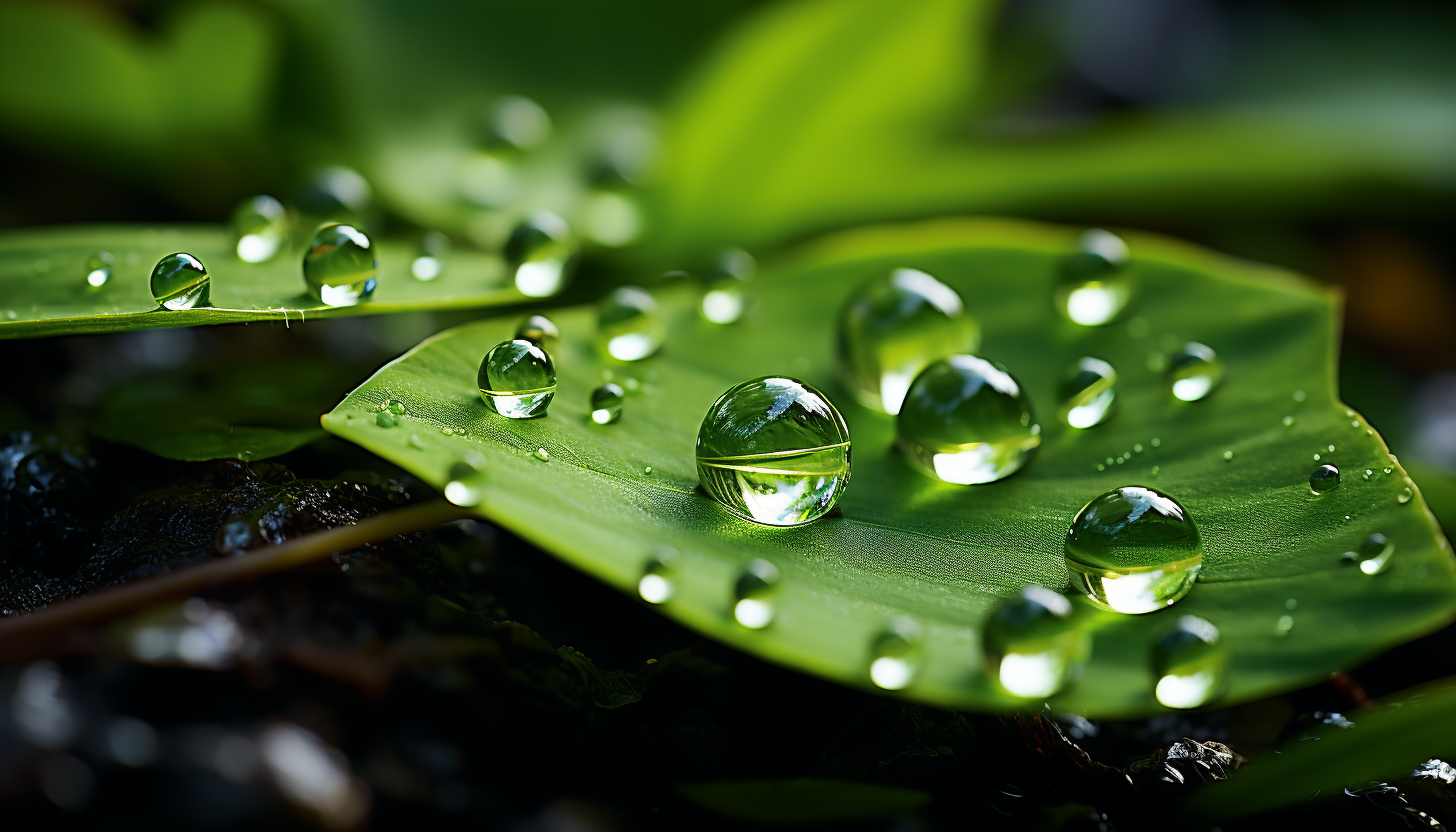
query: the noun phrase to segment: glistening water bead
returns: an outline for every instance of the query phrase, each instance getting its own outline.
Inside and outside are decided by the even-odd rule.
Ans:
[[[1089,229],[1081,238],[1076,252],[1064,256],[1059,264],[1055,302],[1058,311],[1074,323],[1085,326],[1099,326],[1113,321],[1128,304],[1133,294],[1133,282],[1128,272],[1129,248],[1120,237],[1101,229]]]
[[[544,348],[552,346],[560,337],[559,329],[553,321],[542,315],[530,315],[517,329],[514,339],[530,341]]]
[[[982,646],[986,672],[1006,691],[1015,696],[1032,698],[1049,697],[1080,675],[1082,666],[1090,652],[1091,637],[1071,620],[1071,603],[1060,594],[1041,586],[1027,586],[1017,595],[1002,602],[986,620],[982,634]]]
[[[376,288],[380,261],[369,238],[353,226],[332,222],[323,226],[316,232],[303,259],[303,273],[306,284],[313,295],[326,305],[333,307],[348,307],[368,299]]]
[[[1219,630],[1208,621],[1194,616],[1181,616],[1173,629],[1164,635],[1153,647],[1151,660],[1155,680],[1155,697],[1166,707],[1184,709],[1202,707],[1218,695],[1227,663],[1227,649],[1221,644]]]
[[[729,389],[710,407],[702,423],[696,441],[697,470],[703,489],[714,499],[740,518],[769,525],[786,526],[811,522],[827,513],[840,498],[850,478],[850,435],[844,419],[828,398],[809,384],[792,378],[769,376],[743,382]]]
[[[1212,348],[1200,343],[1190,341],[1171,358],[1167,371],[1168,381],[1172,395],[1179,400],[1190,402],[1203,399],[1221,382],[1223,374],[1222,364]]]
[[[263,263],[274,257],[287,239],[288,233],[287,214],[282,204],[272,196],[260,195],[246,200],[236,208],[232,215],[232,227],[235,239],[235,248],[238,258],[248,263]]]
[[[897,622],[874,640],[871,646],[868,673],[871,681],[877,686],[886,690],[903,690],[910,685],[919,669],[921,656],[921,627],[909,619]]]
[[[87,284],[93,288],[99,288],[105,285],[111,276],[115,263],[113,255],[107,251],[100,251],[88,258],[84,269]]]
[[[429,231],[421,239],[416,257],[412,260],[410,270],[413,277],[422,281],[431,281],[443,274],[450,247],[450,240],[440,231]]]
[[[1072,428],[1089,428],[1107,420],[1115,403],[1117,376],[1115,369],[1108,363],[1097,358],[1085,357],[1078,360],[1065,374],[1059,389],[1061,404],[1059,410],[1062,419]]]
[[[1131,614],[1152,612],[1172,604],[1188,594],[1202,565],[1201,536],[1185,509],[1169,495],[1147,487],[1129,486],[1111,490],[1088,503],[1075,517],[1065,542],[1066,563],[1073,586],[1101,608]]]
[[[467,460],[454,463],[448,471],[446,485],[443,491],[444,496],[452,503],[465,507],[475,506],[481,501],[486,483],[486,477],[478,461]]]
[[[725,325],[737,322],[744,313],[747,302],[746,282],[755,273],[757,265],[755,260],[747,251],[735,248],[722,252],[708,277],[700,303],[700,310],[703,317],[710,322]]]
[[[927,364],[950,355],[975,352],[980,344],[980,324],[966,312],[961,297],[951,288],[923,271],[901,267],[861,285],[848,299],[839,316],[837,335],[838,363],[845,383],[862,405],[891,415],[898,414],[911,381]]]
[[[926,473],[950,484],[984,484],[1008,477],[1024,466],[1041,442],[1040,429],[1017,381],[1002,367],[972,355],[956,355],[938,360],[925,368],[912,382],[897,421],[897,442],[910,460]]]
[[[592,391],[590,397],[591,419],[595,424],[603,425],[615,422],[620,418],[623,408],[625,394],[621,387],[613,383],[608,382]]]
[[[1320,494],[1337,488],[1340,484],[1340,472],[1336,466],[1329,464],[1323,464],[1316,468],[1309,477],[1309,484],[1313,493]]]
[[[527,297],[546,297],[554,294],[560,290],[575,263],[579,245],[569,225],[560,217],[550,211],[538,210],[514,229],[505,243],[503,252],[517,289]]]
[[[478,374],[478,387],[483,401],[500,415],[516,419],[531,418],[544,415],[554,394],[557,380],[553,362],[548,354],[534,343],[523,340],[509,340],[501,343],[491,349],[483,358]]]
[[[750,629],[762,629],[771,624],[776,614],[776,599],[780,575],[779,570],[770,562],[756,558],[746,566],[734,584],[733,593],[734,602],[732,610],[734,619],[741,625]]]
[[[667,546],[661,546],[644,567],[642,576],[638,582],[638,593],[643,600],[653,604],[664,604],[676,593],[673,579],[679,557],[677,550]]]
[[[164,256],[156,265],[151,273],[150,286],[154,298],[163,308],[175,311],[210,306],[210,278],[203,264],[191,254],[179,252]]]
[[[665,328],[655,298],[644,289],[634,286],[622,286],[609,293],[598,305],[598,340],[607,354],[620,361],[636,361],[650,356],[659,349],[665,336]]]

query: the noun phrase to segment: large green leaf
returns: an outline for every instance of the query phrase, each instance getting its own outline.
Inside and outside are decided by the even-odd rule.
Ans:
[[[207,226],[167,227],[106,226],[29,229],[0,234],[0,339],[274,320],[302,322],[310,318],[409,311],[496,306],[525,300],[508,279],[499,256],[466,250],[451,252],[444,274],[429,282],[413,279],[409,267],[416,252],[407,244],[380,243],[381,272],[374,297],[353,307],[329,308],[305,292],[299,253],[282,252],[266,264],[249,264],[237,259],[228,230]],[[210,272],[212,307],[175,311],[163,310],[150,295],[150,271],[161,256],[183,250],[199,258]],[[99,289],[87,285],[85,263],[100,250],[112,253],[116,264],[111,278]]]
[[[1226,702],[1251,699],[1309,682],[1443,623],[1456,607],[1456,570],[1421,500],[1398,501],[1409,481],[1376,436],[1338,401],[1333,383],[1337,301],[1293,277],[1149,236],[1131,235],[1141,293],[1129,323],[1088,330],[1060,320],[1049,303],[1056,258],[1074,244],[1071,230],[993,220],[950,220],[850,232],[810,246],[756,283],[757,314],[739,325],[719,327],[701,321],[685,293],[663,297],[670,335],[661,354],[637,366],[611,368],[593,348],[593,311],[573,308],[557,317],[565,341],[554,351],[561,382],[547,418],[511,423],[486,411],[475,390],[475,372],[486,349],[511,335],[511,320],[483,321],[446,331],[386,366],[323,419],[325,427],[441,487],[453,462],[478,452],[490,471],[480,512],[611,584],[631,592],[656,545],[669,544],[682,552],[676,594],[663,611],[698,630],[771,660],[865,687],[871,643],[899,617],[924,627],[924,665],[907,695],[928,702],[984,710],[1013,706],[980,671],[979,625],[996,601],[1027,584],[1067,586],[1061,547],[1069,522],[1086,501],[1110,488],[1142,482],[1180,498],[1202,530],[1206,554],[1202,581],[1186,599],[1164,612],[1139,617],[1080,610],[1096,640],[1087,675],[1051,701],[1055,707],[1108,717],[1155,711],[1148,648],[1179,614],[1197,614],[1219,625],[1232,653]],[[854,285],[898,265],[924,269],[957,287],[984,326],[984,355],[1008,365],[1038,406],[1046,440],[1028,469],[992,486],[960,487],[935,482],[912,469],[893,449],[893,420],[858,409],[833,378],[834,312]],[[698,491],[693,448],[699,421],[718,395],[737,381],[771,373],[800,377],[825,389],[844,409],[855,445],[853,481],[837,513],[803,528],[768,528],[737,520]],[[1121,409],[1107,425],[1079,432],[1055,423],[1054,388],[1066,365],[1084,354],[1105,358],[1121,371]],[[1227,380],[1207,401],[1174,402],[1152,361],[1187,338],[1213,345],[1227,364]],[[743,630],[728,616],[734,577],[755,556],[773,561],[784,575],[776,621],[764,631]],[[620,422],[603,428],[589,422],[587,396],[609,371],[639,381]],[[1389,571],[1372,577],[1341,564],[1341,555],[1377,531],[1398,548]],[[1318,497],[1307,486],[1316,453],[1346,471],[1344,486]],[[404,400],[410,412],[397,427],[380,427],[374,416],[389,397]]]

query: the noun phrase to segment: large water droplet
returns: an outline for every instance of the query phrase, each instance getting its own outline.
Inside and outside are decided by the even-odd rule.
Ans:
[[[513,230],[506,243],[503,252],[517,289],[528,297],[545,297],[555,294],[563,287],[576,258],[578,246],[575,236],[566,222],[554,213],[539,209]]]
[[[881,412],[897,415],[912,381],[920,371],[933,361],[955,354],[972,353],[980,347],[980,326],[965,310],[961,297],[951,288],[923,271],[901,268],[863,284],[849,298],[840,315],[837,337],[839,367],[845,383],[862,405]]]
[[[986,671],[1006,692],[1019,697],[1036,698],[1050,696],[1080,675],[1082,665],[1090,651],[1090,636],[1071,620],[1072,606],[1065,597],[1042,586],[1027,586],[1017,595],[1002,602],[986,621],[982,636]]]
[[[99,251],[87,260],[84,270],[87,284],[93,288],[99,288],[105,285],[109,279],[114,269],[114,257],[109,251]]]
[[[450,248],[449,237],[438,231],[429,231],[421,239],[416,256],[411,263],[410,271],[413,277],[422,281],[432,281],[444,272]]]
[[[1332,490],[1338,487],[1340,483],[1340,472],[1336,466],[1329,464],[1323,464],[1314,470],[1309,477],[1309,484],[1313,493],[1318,494]]]
[[[779,571],[771,562],[756,558],[748,564],[735,583],[733,613],[734,619],[743,626],[752,629],[762,629],[771,624],[776,614],[776,598],[780,576]]]
[[[1125,309],[1133,295],[1133,283],[1127,268],[1129,254],[1127,245],[1120,237],[1101,229],[1090,229],[1081,237],[1077,251],[1064,257],[1059,265],[1058,284],[1055,294],[1056,308],[1071,321],[1084,326],[1098,326],[1111,322]]]
[[[1146,613],[1167,607],[1185,596],[1193,585],[1202,564],[1201,538],[1195,524],[1177,500],[1157,490],[1137,485],[1112,490],[1094,499],[1076,515],[1065,542],[1065,556],[1072,584],[1100,608],[1125,613]]]
[[[613,383],[608,382],[593,390],[590,397],[591,418],[594,423],[603,425],[615,422],[620,418],[623,408],[625,394],[621,387]]]
[[[747,304],[746,282],[756,271],[756,262],[750,254],[742,249],[729,249],[721,254],[708,277],[700,303],[700,311],[704,318],[712,323],[725,324],[735,323],[743,317]]]
[[[659,312],[657,302],[649,292],[637,286],[624,286],[611,291],[598,306],[599,341],[607,354],[620,361],[636,361],[650,356],[659,349],[665,336],[665,328]]]
[[[842,495],[850,476],[850,432],[841,414],[819,390],[797,379],[769,376],[743,382],[729,389],[710,407],[702,423],[696,442],[697,468],[702,487],[714,499],[740,517],[765,524],[784,526],[811,522],[828,512]]]
[[[1223,373],[1222,364],[1212,349],[1200,343],[1190,342],[1178,351],[1171,359],[1168,370],[1168,381],[1173,397],[1183,401],[1196,401],[1204,398],[1220,383]]]
[[[953,355],[930,364],[912,382],[897,421],[898,445],[922,471],[945,482],[959,484],[982,484],[1005,478],[1023,467],[1041,442],[1040,428],[1017,381],[1000,366],[972,355]]]
[[[261,263],[272,259],[288,239],[288,221],[287,214],[282,204],[272,196],[260,195],[246,200],[237,207],[232,215],[232,227],[235,239],[235,248],[238,258],[248,263]]]
[[[1065,374],[1059,390],[1061,401],[1060,414],[1067,424],[1075,428],[1087,428],[1099,424],[1108,418],[1115,402],[1117,375],[1115,369],[1108,363],[1097,358],[1084,357],[1071,367]]]
[[[1374,575],[1382,573],[1388,568],[1390,559],[1394,552],[1394,544],[1383,535],[1377,533],[1369,536],[1361,545],[1356,554],[1361,572],[1366,575]]]
[[[150,286],[153,296],[162,307],[175,311],[210,306],[210,278],[203,264],[191,254],[180,252],[168,255],[160,260],[153,269],[150,280]]]
[[[534,343],[523,340],[510,340],[498,344],[485,355],[478,373],[478,386],[483,401],[496,412],[506,417],[518,419],[531,418],[544,415],[555,392],[557,377],[552,360],[548,354]]]
[[[660,546],[644,567],[642,575],[638,582],[638,593],[643,600],[653,604],[662,604],[671,599],[676,590],[673,580],[679,558],[677,550],[667,546]]]
[[[468,507],[477,505],[483,497],[487,477],[477,461],[461,461],[453,464],[449,470],[446,485],[443,492],[446,499],[457,505]]]
[[[353,226],[337,223],[323,225],[316,233],[303,259],[303,273],[305,281],[312,294],[325,304],[332,307],[348,307],[368,299],[375,290],[379,268],[379,258],[368,237]]]
[[[877,686],[886,690],[903,690],[911,684],[919,668],[921,633],[919,625],[909,620],[898,621],[889,629],[876,638],[870,648],[869,678]]]
[[[1184,709],[1201,707],[1211,701],[1218,693],[1227,663],[1227,651],[1221,643],[1218,629],[1208,621],[1194,616],[1181,616],[1174,627],[1154,645],[1152,653],[1153,672],[1156,679],[1155,696],[1166,707]]]

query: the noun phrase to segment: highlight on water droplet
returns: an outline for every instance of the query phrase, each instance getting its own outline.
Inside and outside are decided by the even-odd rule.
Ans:
[[[1225,461],[1231,461],[1234,457],[1234,452],[1231,450],[1227,450],[1223,452],[1223,457]]]
[[[1375,575],[1386,571],[1395,547],[1383,534],[1376,533],[1369,536],[1361,545],[1355,554],[1359,564],[1360,571],[1366,575]]]
[[[696,441],[697,471],[704,491],[736,516],[762,524],[784,526],[808,523],[826,514],[842,496],[850,477],[850,432],[841,414],[819,390],[795,378],[768,376],[743,382],[729,389],[710,407],[702,423]]]
[[[1186,614],[1178,618],[1174,628],[1161,637],[1153,646],[1152,662],[1155,683],[1155,696],[1164,707],[1182,709],[1198,708],[1212,701],[1218,694],[1228,661],[1227,649],[1221,644],[1219,630],[1207,620]]]
[[[1286,427],[1290,427],[1294,425],[1295,421],[1294,417],[1291,415],[1287,415],[1282,418],[1281,423]]]
[[[1072,428],[1088,428],[1102,423],[1110,416],[1115,403],[1117,379],[1116,371],[1110,364],[1097,358],[1085,357],[1080,359],[1065,372],[1059,391],[1061,402],[1059,412],[1063,420]],[[1136,449],[1141,450],[1140,444]]]
[[[1063,596],[1042,586],[1027,586],[1017,595],[1003,601],[986,620],[982,634],[982,646],[986,673],[1011,695],[1027,698],[1041,698],[1050,696],[1080,676],[1083,664],[1090,653],[1091,636],[1073,622],[1071,603]]]
[[[543,447],[538,447],[538,448],[533,455],[537,460],[544,462],[550,461],[550,453]]]
[[[1212,349],[1202,343],[1190,342],[1173,356],[1168,367],[1168,380],[1172,394],[1177,399],[1189,402],[1203,399],[1221,382],[1223,374],[1222,364]]]
[[[525,340],[536,344],[544,349],[553,345],[560,339],[560,333],[556,324],[546,316],[537,314],[530,316],[520,324],[515,334],[515,340]]]
[[[331,307],[349,307],[368,299],[376,288],[379,265],[378,255],[369,238],[355,227],[339,223],[329,223],[317,230],[303,259],[303,275],[310,292],[323,303]]]
[[[545,415],[556,388],[557,377],[551,357],[536,344],[525,340],[509,340],[495,346],[483,358],[478,374],[478,387],[483,401],[498,414],[515,419],[532,418]]]
[[[487,480],[482,467],[484,462],[476,456],[452,464],[448,472],[446,485],[443,491],[444,495],[450,502],[463,507],[472,507],[478,505],[483,498],[484,490]]]
[[[399,422],[399,417],[395,414],[386,410],[376,414],[376,425],[380,427],[389,428],[397,426]]]
[[[972,355],[955,355],[932,362],[913,380],[897,419],[897,444],[919,470],[942,481],[955,484],[982,484],[1002,479],[1023,468],[1041,442],[1041,429],[1019,384],[1003,367]]]
[[[1085,326],[1100,326],[1113,321],[1127,306],[1133,295],[1134,285],[1128,268],[1129,252],[1127,245],[1120,237],[1102,229],[1090,229],[1082,235],[1076,252],[1064,256],[1059,264],[1055,300],[1057,310],[1074,323]]]
[[[603,350],[614,359],[621,361],[636,361],[649,357],[659,349],[665,337],[665,326],[655,299],[648,291],[636,286],[622,286],[611,291],[598,305],[598,340]]]
[[[1338,487],[1340,483],[1340,472],[1336,466],[1329,464],[1323,464],[1314,470],[1309,477],[1309,483],[1311,491],[1316,494],[1325,493]]]
[[[113,272],[115,263],[113,255],[107,251],[100,251],[89,257],[85,265],[84,270],[87,284],[92,288],[99,288],[105,285]]]
[[[750,629],[761,629],[770,625],[776,616],[776,599],[780,577],[779,570],[771,563],[762,559],[755,559],[748,564],[735,582],[733,593],[733,617],[741,625]]]
[[[175,311],[210,306],[210,278],[203,264],[192,255],[182,251],[164,256],[156,265],[151,273],[150,286],[154,299],[165,309]]]
[[[579,245],[568,224],[558,215],[546,210],[537,210],[513,230],[503,249],[509,272],[513,275],[516,288],[527,297],[547,297],[560,291],[575,264]]]
[[[386,410],[397,416],[401,416],[406,414],[407,408],[404,402],[398,399],[385,399],[381,404],[381,410]]]
[[[450,248],[449,237],[438,231],[429,231],[421,238],[415,258],[412,260],[410,268],[411,274],[416,280],[431,281],[440,276],[444,271]]]
[[[644,601],[654,604],[664,604],[672,598],[676,590],[673,580],[679,559],[679,555],[676,549],[665,545],[659,546],[645,565],[637,586],[639,595]]]
[[[1065,542],[1066,563],[1073,586],[1097,606],[1111,611],[1133,614],[1153,612],[1177,602],[1190,591],[1202,566],[1202,550],[1200,533],[1182,505],[1167,494],[1148,487],[1127,486],[1107,492],[1088,503],[1075,517]]]
[[[1414,498],[1414,491],[1408,486],[1406,486],[1398,493],[1397,498],[1398,503],[1403,504],[1409,503]]]
[[[755,260],[746,250],[735,248],[722,252],[708,276],[700,302],[700,310],[703,317],[710,322],[724,325],[734,323],[741,319],[745,311],[747,303],[746,283],[756,271],[757,265]]]
[[[918,671],[920,663],[921,627],[911,619],[897,619],[871,643],[868,673],[871,682],[881,689],[895,691],[909,687]]]
[[[235,242],[235,250],[239,259],[248,263],[261,263],[272,259],[288,239],[288,217],[283,205],[275,198],[265,195],[259,195],[243,201],[233,212],[231,221]]]
[[[898,413],[911,383],[920,371],[934,361],[952,355],[973,353],[979,348],[981,337],[979,322],[967,312],[958,292],[925,272],[908,268],[899,268],[862,284],[850,295],[838,318],[837,342],[838,366],[845,383],[862,406],[893,415]]]
[[[604,425],[616,422],[620,417],[623,410],[625,395],[621,387],[608,381],[591,392],[590,399],[591,419],[595,424]]]

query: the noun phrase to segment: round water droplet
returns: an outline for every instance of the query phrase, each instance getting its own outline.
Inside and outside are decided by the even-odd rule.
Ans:
[[[1181,616],[1173,629],[1156,642],[1152,652],[1153,673],[1156,680],[1155,696],[1164,707],[1184,709],[1201,707],[1214,699],[1222,682],[1228,659],[1226,648],[1220,644],[1219,630],[1208,621],[1194,616]]]
[[[1367,467],[1362,475],[1362,480],[1368,481],[1374,477],[1375,473],[1373,469]]]
[[[1294,425],[1295,421],[1294,417],[1290,415],[1285,415],[1281,421],[1284,426],[1289,427]]]
[[[1200,343],[1190,342],[1175,354],[1168,365],[1168,380],[1173,397],[1183,401],[1195,401],[1203,399],[1220,383],[1223,373],[1222,364],[1212,349]]]
[[[622,286],[610,292],[598,306],[598,340],[607,354],[620,361],[636,361],[650,356],[659,349],[665,336],[665,327],[658,310],[657,302],[649,292],[637,286]]]
[[[747,307],[746,281],[756,272],[756,261],[747,251],[735,248],[722,252],[708,277],[700,303],[701,314],[708,321],[719,324],[731,324],[741,319]]]
[[[670,600],[676,591],[674,579],[679,557],[677,550],[667,546],[661,546],[645,565],[637,586],[639,595],[643,600],[653,604],[663,604]]]
[[[1275,626],[1275,635],[1279,637],[1283,637],[1287,636],[1294,626],[1294,620],[1293,616],[1286,614],[1280,616],[1277,620]]]
[[[1306,400],[1306,395],[1305,391],[1301,390],[1296,390],[1293,394],[1294,401],[1298,402],[1302,402]]]
[[[1177,602],[1191,590],[1202,564],[1201,538],[1194,523],[1176,499],[1148,487],[1130,486],[1112,490],[1094,499],[1078,513],[1069,530],[1065,545],[1066,562],[1073,586],[1101,608],[1131,614],[1152,612]]]
[[[538,210],[514,229],[507,240],[503,252],[517,289],[528,297],[547,297],[561,290],[576,260],[579,245],[568,224],[560,217],[548,211]]]
[[[288,221],[287,214],[282,204],[272,196],[260,195],[246,200],[237,207],[232,215],[232,228],[235,239],[235,250],[240,260],[249,263],[261,263],[272,259],[288,239]]]
[[[153,296],[160,305],[169,310],[182,310],[210,306],[210,278],[203,264],[191,254],[179,252],[168,255],[160,260],[153,269],[150,280],[150,286]]]
[[[982,484],[1008,477],[1024,466],[1041,442],[1040,429],[1016,380],[1003,368],[973,355],[954,355],[930,364],[913,380],[897,421],[897,440],[901,449],[922,471],[945,482],[957,484]]]
[[[114,269],[114,257],[109,251],[100,251],[88,258],[84,268],[87,285],[93,288],[99,288],[105,285],[109,279]]]
[[[544,315],[531,315],[518,327],[514,339],[530,341],[544,348],[551,346],[560,338],[559,330],[556,324]]]
[[[625,395],[621,387],[613,383],[608,382],[592,391],[590,398],[591,419],[595,424],[603,425],[615,422],[620,418],[623,408]]]
[[[863,284],[849,298],[840,315],[837,336],[838,362],[845,383],[862,405],[884,413],[898,414],[912,380],[930,363],[947,356],[974,352],[980,345],[980,326],[965,310],[961,297],[951,288],[923,271],[901,268]]]
[[[888,630],[876,638],[871,646],[868,674],[874,685],[886,690],[903,690],[911,684],[919,668],[920,660],[920,627],[911,620],[898,621]]]
[[[376,288],[379,265],[379,258],[369,238],[355,227],[339,223],[323,225],[316,233],[303,259],[303,275],[310,292],[324,304],[333,307],[348,307],[368,299]]]
[[[1412,489],[1408,486],[1401,489],[1397,496],[1398,503],[1403,504],[1409,503],[1413,498],[1414,494]]]
[[[510,340],[493,347],[485,356],[478,371],[478,386],[483,401],[496,412],[506,417],[518,419],[531,418],[544,415],[555,392],[557,378],[552,358],[537,345],[525,340]]]
[[[1133,295],[1133,284],[1128,267],[1129,254],[1127,245],[1120,237],[1101,229],[1090,229],[1081,237],[1077,251],[1064,257],[1059,265],[1055,301],[1056,309],[1073,322],[1085,326],[1099,326],[1111,322],[1125,309]]]
[[[455,504],[466,507],[476,506],[482,500],[486,483],[486,476],[477,463],[470,461],[460,461],[452,465],[448,473],[447,483],[443,492],[446,499]]]
[[[397,426],[399,422],[399,417],[393,413],[386,410],[379,412],[376,416],[376,424],[380,427],[389,428]]]
[[[1234,457],[1234,452],[1231,450],[1226,450],[1223,454],[1223,458],[1227,461],[1231,461]]]
[[[430,231],[425,234],[421,240],[419,248],[410,268],[412,276],[420,281],[430,281],[440,276],[444,271],[450,247],[450,240],[440,231]]]
[[[1062,595],[1040,586],[1027,586],[1017,595],[1002,602],[985,622],[982,637],[986,672],[1006,691],[1015,696],[1032,698],[1049,697],[1080,675],[1083,663],[1090,652],[1091,637],[1071,620],[1072,605]]]
[[[649,475],[653,474],[653,468],[650,464],[644,467],[644,474]]]
[[[1357,553],[1360,571],[1366,575],[1375,575],[1384,572],[1388,567],[1390,559],[1394,551],[1394,545],[1384,535],[1376,533],[1369,536],[1361,545]]]
[[[1108,363],[1097,358],[1085,357],[1078,360],[1065,374],[1059,390],[1061,402],[1060,415],[1067,424],[1075,428],[1087,428],[1102,423],[1110,416],[1115,402],[1117,377],[1115,369]],[[1141,451],[1141,444],[1134,449]]]
[[[381,410],[386,410],[397,416],[401,416],[406,414],[407,410],[406,406],[403,401],[396,399],[385,399],[381,405]]]
[[[1313,493],[1318,494],[1332,490],[1338,487],[1340,483],[1340,472],[1336,466],[1329,464],[1324,464],[1315,469],[1310,475],[1309,484]]]
[[[539,447],[534,453],[534,457],[538,460],[544,462],[549,462],[550,458],[549,452],[543,447]]]
[[[698,475],[705,492],[737,516],[760,523],[783,526],[807,523],[827,513],[840,498],[850,478],[850,432],[841,414],[821,392],[806,383],[790,378],[769,376],[743,382],[729,389],[709,408],[698,433],[696,447]]]
[[[766,560],[756,559],[748,564],[735,583],[733,598],[733,617],[740,625],[752,629],[762,629],[771,624],[776,614],[776,598],[780,576],[777,568]]]

